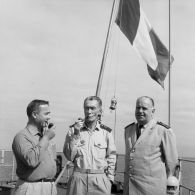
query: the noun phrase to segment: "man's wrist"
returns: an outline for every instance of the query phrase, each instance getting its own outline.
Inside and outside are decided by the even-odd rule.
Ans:
[[[44,135],[41,139],[38,145],[41,147],[48,147],[49,143],[49,141],[48,137]]]

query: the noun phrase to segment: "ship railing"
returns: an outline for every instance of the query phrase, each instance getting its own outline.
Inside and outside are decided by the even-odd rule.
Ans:
[[[182,189],[186,189],[188,191],[188,195],[192,195],[192,192],[195,192],[195,190],[191,188],[185,186],[181,184],[180,185],[179,187],[180,195],[182,195]]]
[[[185,182],[183,182],[185,179],[184,169],[186,165],[185,163],[191,163],[195,165],[195,160],[187,158],[179,158],[179,163],[177,172],[176,176],[179,180],[180,182],[179,189],[180,195],[184,195],[184,191],[186,195],[186,191],[188,194],[189,195],[195,195],[195,189],[186,185]],[[8,178],[6,174],[6,178],[1,178],[0,180],[3,179],[3,181],[16,181],[17,177],[15,171],[15,159],[12,155],[9,157],[10,161],[8,162],[6,159],[12,151],[8,150],[0,150],[0,170],[2,170],[6,167],[12,167],[11,171],[11,175],[10,173]],[[56,184],[58,183],[64,172],[66,172],[66,179],[67,181],[71,173],[71,168],[74,166],[68,162],[70,161],[66,162],[64,167],[60,174],[58,176],[56,180]],[[122,157],[122,166],[118,167],[116,171],[117,173],[122,175],[124,172],[123,167],[124,169],[124,164],[123,166],[124,160],[124,154],[118,154],[117,156],[117,160],[119,156]],[[120,178],[115,180],[119,183],[123,183],[123,178]],[[193,187],[195,186],[193,185],[192,185]],[[184,178],[183,176],[184,174]]]
[[[15,158],[13,154],[12,150],[0,149],[0,180],[1,184],[3,181],[4,183],[9,182],[15,181],[17,180],[16,171],[16,165]]]
[[[193,189],[187,186],[182,183],[182,168],[183,168],[182,164],[185,162],[191,163],[195,163],[195,160],[193,160],[185,158],[180,158],[178,159],[179,161],[179,169],[180,167],[179,176],[180,182],[179,189],[180,195],[184,194],[183,193],[183,189],[187,190],[188,194],[188,195],[192,195],[193,192],[193,194],[195,193],[195,189]]]
[[[66,172],[66,183],[68,181],[71,174],[71,170],[73,170],[74,166],[74,165],[71,161],[67,161],[65,164],[65,165],[60,172],[55,181],[56,186],[59,182],[64,173]]]

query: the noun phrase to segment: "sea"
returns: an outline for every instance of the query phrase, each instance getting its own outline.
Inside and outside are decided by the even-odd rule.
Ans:
[[[6,192],[8,193],[2,193],[2,186],[10,186],[17,180],[16,171],[15,173],[16,168],[16,164],[14,156],[12,151],[6,150],[0,150],[0,195],[6,195],[10,193]],[[182,157],[181,159],[180,157],[181,162],[180,167],[180,172],[181,176],[180,183],[181,185],[186,187],[195,191],[195,158],[186,157]],[[124,163],[125,163],[123,154],[118,154],[117,157],[117,166],[115,179],[116,183],[120,183],[121,184],[123,183],[124,167]],[[71,169],[66,169],[62,175],[59,180],[58,191],[58,195],[65,195],[66,187],[65,183],[66,184],[70,175],[71,175],[71,170],[73,169],[69,168]],[[182,192],[182,195],[195,195],[195,192],[191,192],[187,189],[181,187],[180,192]],[[67,161],[62,152],[60,152],[56,153],[62,157],[62,167],[66,166],[67,165]],[[117,192],[118,195],[122,194],[121,192]],[[115,194],[117,193],[112,193]]]

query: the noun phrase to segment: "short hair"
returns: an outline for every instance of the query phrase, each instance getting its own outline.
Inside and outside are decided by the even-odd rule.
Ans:
[[[49,105],[49,101],[34,99],[36,100],[31,101],[28,105],[26,111],[28,117],[31,117],[32,113],[37,110],[38,110],[41,105]]]
[[[102,101],[99,97],[95,96],[90,96],[86,98],[85,98],[84,102],[84,106],[86,102],[89,101],[96,100],[98,103],[99,107],[102,107]]]
[[[152,98],[148,96],[142,96],[138,98],[137,97],[137,101],[140,99],[145,98],[149,99],[151,101],[153,108],[155,106],[153,98]]]

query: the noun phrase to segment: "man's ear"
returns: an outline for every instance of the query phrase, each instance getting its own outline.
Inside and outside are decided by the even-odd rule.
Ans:
[[[35,119],[37,116],[37,114],[34,110],[32,113],[32,117]]]
[[[155,113],[155,109],[153,107],[152,111],[153,115]]]
[[[102,108],[100,108],[99,113],[100,117],[101,116],[103,112]]]

